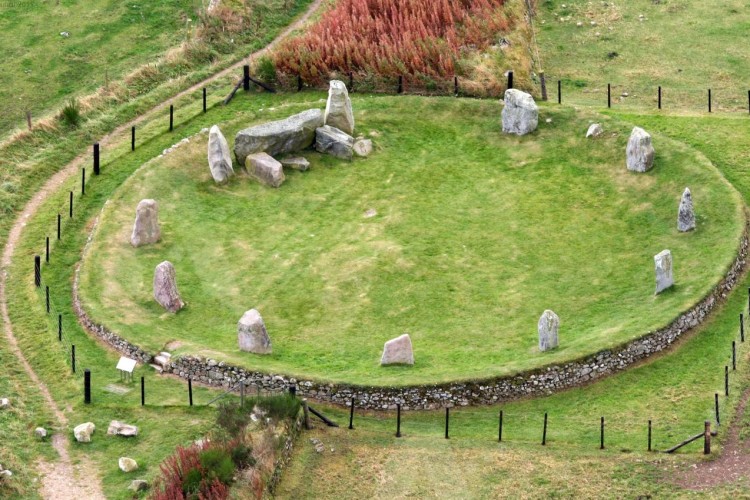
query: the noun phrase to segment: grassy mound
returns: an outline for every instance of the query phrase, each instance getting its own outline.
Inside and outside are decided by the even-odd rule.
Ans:
[[[357,97],[354,101],[358,131],[374,136],[377,150],[371,158],[348,164],[310,152],[310,172],[287,172],[287,182],[277,191],[241,177],[221,188],[212,183],[205,159],[205,134],[144,166],[117,191],[101,215],[100,225],[82,269],[81,293],[89,314],[129,340],[154,352],[171,343],[177,353],[200,354],[255,369],[365,384],[410,384],[501,375],[578,357],[626,341],[665,324],[699,300],[725,272],[737,247],[743,221],[740,198],[708,161],[690,149],[656,136],[656,169],[642,176],[625,171],[623,151],[631,126],[605,118],[606,135],[596,140],[583,139],[590,120],[570,109],[543,108],[538,132],[523,138],[503,136],[499,130],[499,107],[497,102],[407,97]],[[262,357],[238,351],[235,324],[246,309],[259,308],[273,340],[274,354]],[[134,249],[128,244],[136,202],[147,197],[159,200],[163,239],[157,246]],[[178,284],[188,307],[176,315],[166,314],[151,298],[154,265],[166,259],[176,264]],[[407,331],[413,336],[416,365],[410,368],[380,368],[378,364],[383,342]],[[545,354],[537,351],[536,322],[547,307],[561,315],[561,348]],[[653,256],[666,247],[673,251],[677,287],[654,298]],[[684,186],[691,186],[697,211],[698,231],[681,235],[676,228],[677,205]],[[228,138],[247,124],[283,117],[304,108],[282,103],[250,117],[244,114],[222,127]]]

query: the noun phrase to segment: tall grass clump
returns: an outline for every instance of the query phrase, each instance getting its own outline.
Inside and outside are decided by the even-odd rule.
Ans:
[[[79,126],[82,118],[81,107],[79,101],[75,98],[71,98],[61,110],[60,117],[63,123],[71,127],[76,128]]]

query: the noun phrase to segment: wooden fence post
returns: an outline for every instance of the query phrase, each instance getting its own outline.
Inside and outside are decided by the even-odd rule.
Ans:
[[[449,407],[445,407],[445,439],[449,439]]]
[[[202,90],[202,98],[203,112],[206,113],[207,111],[207,91],[205,86]]]
[[[546,81],[546,79],[544,71],[540,71],[539,75],[540,79],[541,90],[542,98],[543,101],[547,101],[548,99]]]
[[[397,428],[396,437],[399,438],[401,437],[401,405],[397,403]]]
[[[503,410],[500,410],[499,415],[499,423],[498,438],[498,442],[502,442],[503,421]]]
[[[710,429],[711,425],[709,420],[704,421],[704,454],[707,455],[711,453],[711,433]]]
[[[348,429],[352,430],[354,429],[353,425],[354,409],[355,402],[353,397],[350,403],[350,416]]]
[[[136,130],[135,126],[132,126],[131,129],[131,151],[135,151],[136,137]]]
[[[648,420],[648,452],[652,451],[652,420]]]
[[[605,419],[602,415],[600,423],[600,449],[605,449],[604,442],[605,420]]]
[[[310,428],[309,413],[308,403],[306,398],[302,398],[302,403],[304,418],[304,428],[307,430],[311,429]]]
[[[87,367],[84,371],[84,404],[91,404],[91,371]]]
[[[719,398],[719,394],[715,392],[715,414],[717,426],[720,425],[720,419]]]
[[[34,261],[34,275],[35,285],[37,288],[41,287],[41,257],[35,254]]]
[[[58,211],[57,218],[57,239],[60,240],[61,238],[61,215]]]
[[[141,406],[145,406],[145,377],[141,375]]]

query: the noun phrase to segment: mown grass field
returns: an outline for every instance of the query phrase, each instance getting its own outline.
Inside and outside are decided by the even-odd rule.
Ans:
[[[116,192],[105,209],[82,271],[81,292],[86,308],[96,320],[153,353],[178,340],[177,354],[198,354],[259,370],[363,384],[411,384],[482,378],[569,360],[622,343],[666,324],[705,295],[724,274],[737,249],[744,221],[738,196],[706,159],[666,139],[657,138],[657,168],[645,176],[629,173],[624,167],[624,149],[631,125],[607,119],[607,135],[593,141],[583,138],[591,117],[568,109],[544,108],[539,132],[521,139],[500,134],[497,104],[490,101],[357,96],[354,101],[360,134],[375,134],[376,154],[349,164],[311,152],[312,170],[304,173],[291,172],[281,189],[266,188],[241,176],[227,186],[215,187],[205,164],[206,134],[143,167]],[[250,308],[258,308],[265,320],[275,349],[271,356],[256,356],[238,351],[235,323]],[[158,200],[164,236],[158,245],[133,249],[129,243],[135,205],[144,197]],[[164,259],[175,263],[180,291],[188,307],[175,315],[165,314],[152,298],[153,268]],[[384,341],[409,331],[415,345],[416,366],[396,369],[378,367]],[[285,105],[284,97],[262,112],[232,112],[224,131],[230,139],[239,128],[294,113],[310,105]],[[666,247],[675,254],[677,287],[672,291],[654,298],[653,256]],[[555,352],[539,353],[536,328],[538,317],[548,307],[562,317],[561,346]],[[676,209],[684,186],[692,186],[699,216],[699,230],[683,235],[676,230]],[[364,217],[369,208],[377,211],[375,218]]]

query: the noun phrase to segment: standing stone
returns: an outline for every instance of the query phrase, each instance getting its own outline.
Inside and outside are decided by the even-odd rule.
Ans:
[[[182,300],[177,289],[175,274],[175,269],[172,263],[168,261],[164,261],[156,266],[154,275],[153,286],[153,291],[154,297],[160,305],[170,312],[174,313],[183,308],[185,304]]]
[[[634,127],[628,142],[626,150],[626,161],[628,170],[636,172],[646,172],[652,168],[655,153],[652,144],[651,136],[646,131],[639,127]]]
[[[74,427],[74,433],[75,439],[79,442],[91,442],[91,436],[95,430],[95,425],[91,422],[87,422]]]
[[[235,139],[234,152],[239,164],[244,166],[247,155],[260,152],[265,152],[272,156],[297,152],[313,145],[315,138],[315,130],[324,125],[324,112],[319,109],[311,109],[285,119],[251,127],[238,132]]]
[[[696,225],[691,194],[690,188],[685,188],[679,205],[678,214],[678,230],[681,232],[686,232],[695,229]]]
[[[138,469],[138,466],[135,460],[127,457],[121,457],[118,461],[119,468],[124,472],[131,472]]]
[[[504,106],[502,112],[502,132],[507,133],[521,135],[525,135],[536,130],[538,123],[538,108],[534,101],[533,97],[529,94],[516,89],[507,89],[504,95]]]
[[[335,80],[331,80],[329,88],[329,93],[324,116],[325,125],[337,128],[350,135],[353,134],[355,125],[351,103],[346,86],[343,81]]]
[[[539,349],[543,352],[558,347],[558,334],[560,321],[558,316],[552,310],[545,310],[541,316],[538,322]]]
[[[586,136],[586,138],[594,137],[598,137],[599,136],[603,133],[603,129],[601,125],[594,123],[596,124],[591,124],[587,131]]]
[[[353,151],[357,156],[362,157],[368,157],[371,153],[373,149],[373,145],[371,139],[359,139],[355,141],[353,147]]]
[[[336,128],[326,125],[316,130],[316,138],[315,147],[317,151],[331,155],[344,160],[351,160],[353,155],[354,138],[348,134]]]
[[[228,143],[217,125],[213,125],[209,131],[208,144],[208,161],[211,174],[215,182],[220,184],[227,182],[230,177],[234,176],[231,155]]]
[[[287,157],[279,160],[283,167],[285,167],[300,171],[306,171],[309,169],[310,165],[309,161],[303,157]]]
[[[130,241],[132,246],[137,247],[158,242],[160,238],[160,228],[158,218],[158,203],[152,199],[144,199],[139,202],[136,211],[136,217]]]
[[[266,153],[261,152],[253,154],[247,156],[245,162],[246,169],[250,175],[262,183],[272,187],[278,188],[284,182],[285,178],[282,164]]]
[[[664,250],[654,257],[656,278],[656,286],[655,295],[674,285],[673,274],[673,264],[671,252],[668,250]]]
[[[271,342],[261,315],[256,309],[247,310],[238,323],[238,340],[240,350],[260,354],[270,354],[272,350]]]
[[[413,349],[411,340],[409,334],[403,334],[403,335],[388,341],[384,344],[384,348],[380,363],[382,367],[385,365],[400,364],[413,365],[414,363]]]

